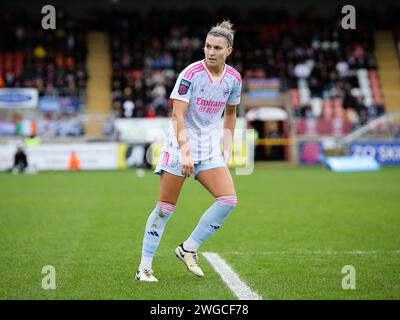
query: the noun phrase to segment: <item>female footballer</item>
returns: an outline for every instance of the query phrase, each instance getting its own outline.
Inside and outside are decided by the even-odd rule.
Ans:
[[[142,247],[142,257],[135,279],[142,281],[154,282],[158,281],[152,271],[152,261],[155,254],[166,225],[174,210],[183,184],[186,178],[193,174],[198,181],[215,197],[216,201],[203,214],[194,230],[186,240],[176,248],[175,254],[186,266],[189,271],[200,277],[205,276],[198,263],[197,251],[200,245],[220,227],[237,203],[237,197],[233,181],[227,166],[231,150],[233,134],[236,122],[236,106],[240,103],[241,89],[241,74],[225,63],[226,58],[232,53],[234,34],[230,21],[223,21],[208,32],[204,46],[205,59],[191,64],[182,71],[179,76],[170,97],[173,101],[173,112],[168,134],[156,168],[155,173],[160,175],[160,184],[157,204],[147,220]],[[221,154],[220,137],[220,120],[224,113],[224,148]]]

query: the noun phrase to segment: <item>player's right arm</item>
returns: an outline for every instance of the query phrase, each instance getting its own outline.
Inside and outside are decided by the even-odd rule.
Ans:
[[[182,163],[181,170],[184,175],[188,177],[190,174],[194,173],[194,164],[188,140],[188,132],[184,120],[184,116],[188,109],[189,104],[193,89],[193,83],[192,85],[193,77],[188,77],[188,72],[186,72],[194,66],[190,65],[180,73],[170,96],[173,101],[173,106],[172,119],[178,143],[180,147],[182,158]]]
[[[180,147],[182,158],[181,173],[188,177],[194,173],[194,164],[191,153],[189,143],[187,139],[187,130],[184,121],[184,116],[187,111],[188,107],[188,102],[180,100],[174,100],[173,104],[172,119],[178,143]]]

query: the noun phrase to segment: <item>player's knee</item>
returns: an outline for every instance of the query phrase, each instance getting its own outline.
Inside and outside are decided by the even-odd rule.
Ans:
[[[217,197],[216,200],[218,203],[231,208],[232,209],[236,207],[237,205],[237,196],[235,195],[233,196],[225,196]]]

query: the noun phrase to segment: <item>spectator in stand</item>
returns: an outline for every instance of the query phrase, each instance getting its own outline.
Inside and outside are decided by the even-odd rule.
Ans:
[[[155,118],[156,116],[155,110],[153,106],[150,104],[148,105],[147,106],[145,110],[145,114],[146,118]]]
[[[306,105],[301,106],[300,111],[300,116],[304,118],[314,118],[314,113],[313,115],[312,109],[310,105],[306,104]]]
[[[114,113],[117,116],[115,117],[122,118],[123,116],[123,110],[121,102],[122,101],[116,100],[114,101],[113,102],[112,109]]]
[[[298,78],[307,78],[310,76],[311,70],[310,66],[303,60],[301,60],[295,65],[294,70],[294,75]]]
[[[359,117],[360,124],[363,125],[367,124],[368,120],[368,109],[365,104],[364,101],[365,100],[363,96],[359,96],[357,99],[356,106],[356,110]]]
[[[361,109],[359,113],[360,125],[366,125],[368,122],[369,117],[368,114],[368,110],[366,109]]]
[[[361,111],[366,110],[367,110],[367,108],[364,102],[365,100],[365,99],[361,94],[358,98],[357,96],[355,108],[358,114],[360,115]]]
[[[341,59],[337,62],[336,67],[336,69],[338,73],[340,78],[347,78],[349,74],[349,66],[347,62],[341,56]]]
[[[357,113],[353,108],[348,108],[346,114],[346,119],[349,123],[350,122],[352,129],[353,130],[357,129],[358,125],[359,125],[360,121],[359,117]]]
[[[123,117],[126,118],[130,118],[134,116],[134,112],[135,106],[134,102],[131,100],[126,100],[123,104]]]
[[[136,100],[136,107],[134,111],[134,116],[137,117],[144,117],[146,116],[144,108],[144,104],[142,100],[141,99],[137,99],[139,100]]]

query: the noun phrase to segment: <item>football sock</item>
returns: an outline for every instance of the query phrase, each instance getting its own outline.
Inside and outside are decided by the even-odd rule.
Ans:
[[[193,251],[191,252],[197,251],[197,250],[200,245],[200,244],[195,241],[192,237],[190,237],[185,241],[183,242],[182,246],[185,251]]]
[[[237,196],[223,196],[217,198],[215,203],[210,207],[207,210],[202,216],[199,221],[199,222],[189,237],[183,244],[183,248],[188,251],[197,251],[198,247],[219,228],[226,219],[231,211],[236,206],[237,202]]]
[[[139,269],[145,268],[152,269],[152,261],[157,249],[159,244],[167,222],[169,219],[175,208],[175,205],[168,203],[158,201],[155,209],[151,213],[148,218],[145,229],[144,237],[142,245],[142,256],[140,264]]]

